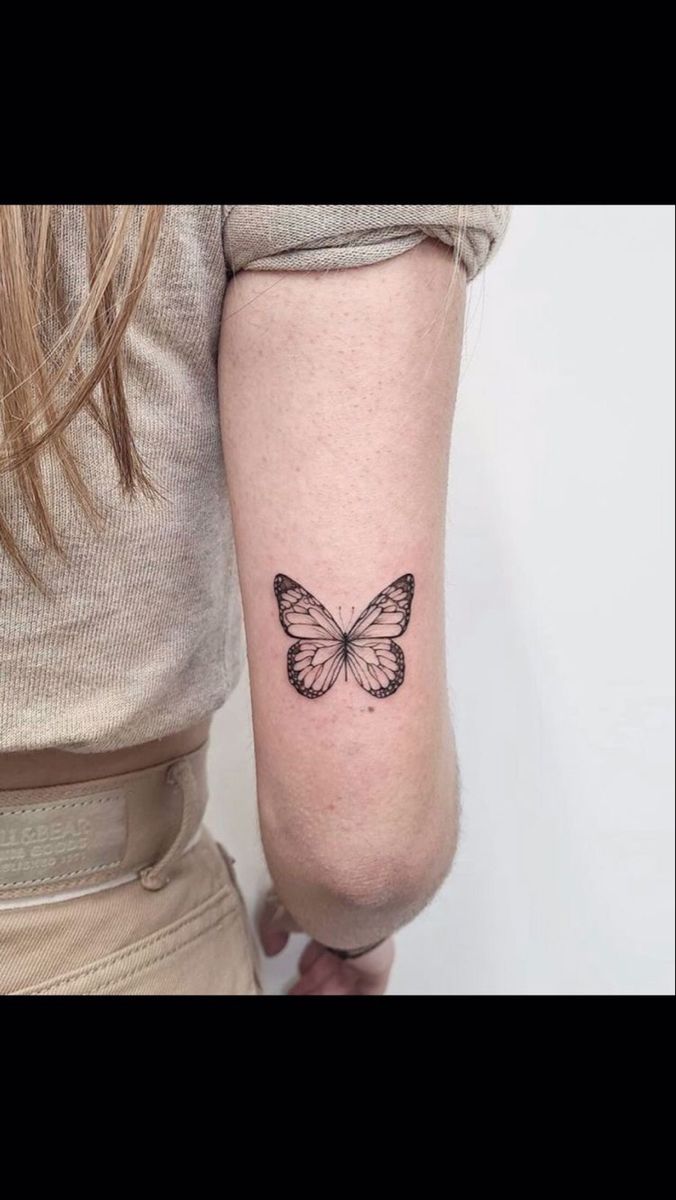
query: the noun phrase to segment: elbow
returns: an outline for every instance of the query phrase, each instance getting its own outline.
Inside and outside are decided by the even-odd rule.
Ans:
[[[375,836],[366,843],[339,856],[324,859],[316,873],[317,881],[336,909],[351,915],[357,913],[390,916],[401,923],[415,915],[435,894],[451,870],[457,843],[457,824],[449,820],[443,830],[404,839],[394,839]]]
[[[289,857],[281,871],[273,871],[278,880],[278,891],[307,933],[326,944],[350,946],[365,943],[390,934],[413,919],[432,899],[450,872],[454,860],[458,836],[458,807],[454,795],[435,798],[419,812],[417,821],[391,819],[385,828],[366,825],[327,839],[306,836],[291,854],[293,869],[289,871]]]

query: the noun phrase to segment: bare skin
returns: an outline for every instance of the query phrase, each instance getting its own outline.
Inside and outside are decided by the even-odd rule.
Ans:
[[[395,938],[389,937],[381,945],[351,961],[340,959],[315,940],[310,940],[299,957],[298,966],[299,979],[288,989],[288,995],[299,996],[322,995],[349,995],[370,996],[381,995],[386,992],[395,956]],[[264,952],[270,957],[277,955],[287,946],[290,934],[303,931],[280,903],[273,888],[266,898],[258,923],[258,931]]]
[[[159,739],[115,751],[100,753],[75,753],[63,750],[47,749],[34,752],[16,752],[0,755],[0,789],[39,787],[87,781],[137,770],[167,761],[175,756],[188,753],[200,746],[208,737],[211,721],[207,719],[186,729]]]
[[[411,920],[430,901],[451,867],[457,836],[456,764],[445,677],[444,612],[444,548],[449,446],[462,339],[465,276],[444,246],[429,240],[389,261],[355,269],[323,272],[243,271],[228,285],[219,353],[221,424],[244,608],[251,682],[260,827],[268,865],[279,897],[294,921],[316,942],[343,948],[370,944]],[[341,633],[386,587],[401,580],[397,598],[400,611],[386,626],[385,645],[363,640],[360,646],[340,646]],[[406,628],[401,617],[410,580],[415,580],[415,596]],[[307,657],[323,649],[324,636],[329,664],[320,672]],[[312,980],[330,970],[321,957],[307,965]],[[369,663],[380,686],[367,691]],[[357,970],[334,961],[330,974]]]

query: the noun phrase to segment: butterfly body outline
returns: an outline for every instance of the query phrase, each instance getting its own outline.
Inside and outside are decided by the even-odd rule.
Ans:
[[[401,576],[378,594],[347,629],[342,629],[326,607],[303,587],[284,573],[274,576],[274,590],[278,605],[280,622],[286,634],[297,639],[287,652],[287,672],[289,681],[298,693],[310,700],[326,694],[343,671],[346,680],[349,672],[360,686],[375,698],[386,698],[399,689],[405,677],[405,661],[403,652],[393,639],[402,636],[409,623],[415,583],[413,574],[408,573]]]

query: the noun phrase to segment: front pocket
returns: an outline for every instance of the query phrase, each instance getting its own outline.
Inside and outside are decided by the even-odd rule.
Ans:
[[[72,899],[0,913],[0,995],[196,994],[261,994],[254,946],[242,896],[231,864],[205,827],[197,844],[179,859],[168,885],[156,891],[146,890],[137,879],[107,890]]]
[[[144,994],[229,994],[228,988],[236,985],[236,957],[229,953],[238,940],[238,905],[230,887],[224,887],[178,920],[129,945],[78,970],[10,994],[49,995]]]

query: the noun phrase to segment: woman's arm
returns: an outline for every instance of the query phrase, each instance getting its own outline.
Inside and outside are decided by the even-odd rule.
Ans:
[[[227,288],[219,362],[223,440],[244,606],[251,679],[260,824],[266,857],[278,895],[299,924],[315,939],[337,947],[368,944],[410,921],[431,898],[450,869],[457,836],[456,768],[445,681],[443,565],[448,453],[462,336],[466,276],[446,247],[430,239],[384,263],[328,272],[241,271]],[[282,629],[273,582],[278,574],[296,580],[347,626],[383,588],[404,575],[415,578],[409,627],[394,641],[405,656],[405,679],[394,693],[381,699],[364,690],[342,666],[333,686],[318,699],[299,694],[287,677],[287,654],[296,639]],[[400,659],[395,651],[383,661],[396,669]]]

